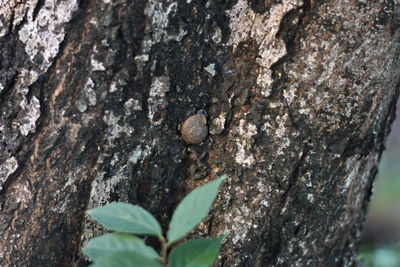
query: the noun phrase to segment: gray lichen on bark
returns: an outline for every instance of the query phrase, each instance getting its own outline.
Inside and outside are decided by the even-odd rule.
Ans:
[[[8,34],[10,29],[15,30],[20,24],[24,20],[22,27],[18,32],[18,38],[23,43],[26,55],[25,64],[21,65],[9,70],[5,69],[2,71],[18,71],[11,77],[3,76],[4,80],[0,80],[1,88],[0,92],[11,85],[6,85],[11,78],[14,84],[13,88],[15,97],[14,101],[9,101],[4,108],[11,108],[10,104],[19,106],[17,113],[12,115],[18,118],[11,121],[12,127],[6,130],[2,124],[2,139],[8,142],[15,139],[18,134],[26,136],[31,132],[35,132],[35,124],[40,115],[40,101],[34,96],[29,99],[26,96],[30,90],[27,88],[37,81],[40,75],[46,72],[58,52],[60,44],[63,40],[64,36],[64,31],[63,24],[71,20],[73,11],[78,7],[76,1],[65,2],[60,4],[55,1],[46,1],[42,9],[36,14],[33,13],[38,1],[28,1],[25,3],[18,3],[14,1],[7,1],[7,3],[3,3],[0,10],[3,16],[1,36]],[[3,112],[3,120],[8,121],[9,112]],[[14,155],[8,153],[0,158],[14,158]],[[2,178],[3,183],[11,173]]]

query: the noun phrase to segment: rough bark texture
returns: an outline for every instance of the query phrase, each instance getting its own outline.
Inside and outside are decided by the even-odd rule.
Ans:
[[[85,210],[112,201],[125,201],[141,205],[157,215],[165,227],[177,203],[188,191],[221,174],[229,175],[211,215],[192,235],[201,236],[230,233],[218,263],[222,266],[349,266],[355,264],[356,249],[380,155],[392,120],[399,89],[400,61],[399,57],[400,9],[398,0],[332,0],[316,1],[288,0],[182,1],[162,0],[105,0],[101,1],[53,0],[1,0],[0,8],[0,266],[70,266],[79,259],[78,251],[87,239],[102,231],[83,215]],[[210,135],[199,145],[186,145],[179,136],[179,126],[186,118],[200,110],[207,110]]]

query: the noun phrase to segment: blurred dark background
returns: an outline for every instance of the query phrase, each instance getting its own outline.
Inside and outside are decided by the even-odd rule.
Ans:
[[[371,201],[367,218],[362,237],[362,242],[359,257],[362,261],[364,266],[395,267],[400,267],[400,100],[397,105],[397,115],[386,143],[386,149],[383,154],[379,167],[379,172],[374,183],[373,195]]]

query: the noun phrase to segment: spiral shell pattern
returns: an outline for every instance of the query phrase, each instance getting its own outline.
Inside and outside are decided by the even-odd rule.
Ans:
[[[205,115],[201,114],[198,114],[191,116],[185,120],[181,127],[181,134],[184,141],[190,144],[198,144],[200,143],[207,137],[208,133],[207,121]]]

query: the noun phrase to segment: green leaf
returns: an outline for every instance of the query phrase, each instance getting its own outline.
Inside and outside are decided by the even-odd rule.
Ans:
[[[90,265],[92,267],[161,267],[161,264],[155,259],[151,259],[144,256],[135,252],[129,251],[119,251],[115,252],[112,252],[105,255],[97,260],[94,264]]]
[[[127,203],[119,202],[114,202],[104,206],[93,209],[88,212],[89,215],[105,227],[111,230],[127,233],[153,235],[161,237],[162,235],[162,231],[160,226],[157,220],[147,211],[141,207],[132,205]]]
[[[159,256],[153,248],[146,246],[144,242],[139,238],[131,235],[118,233],[114,233],[112,234],[108,234],[96,237],[90,240],[87,247],[83,251],[88,257],[95,261],[99,258],[109,253],[119,251],[133,251],[146,257],[154,259],[157,259]]]
[[[224,175],[219,178],[213,181],[195,189],[191,192],[180,202],[175,211],[172,217],[167,235],[169,244],[176,241],[183,237],[198,225],[201,221],[207,214],[211,207],[217,195],[220,184],[226,179],[227,175]]]
[[[217,238],[197,239],[193,239],[183,243],[174,248],[171,253],[169,259],[169,267],[206,267],[211,266],[216,259],[218,255],[220,247],[220,244],[224,236]]]

